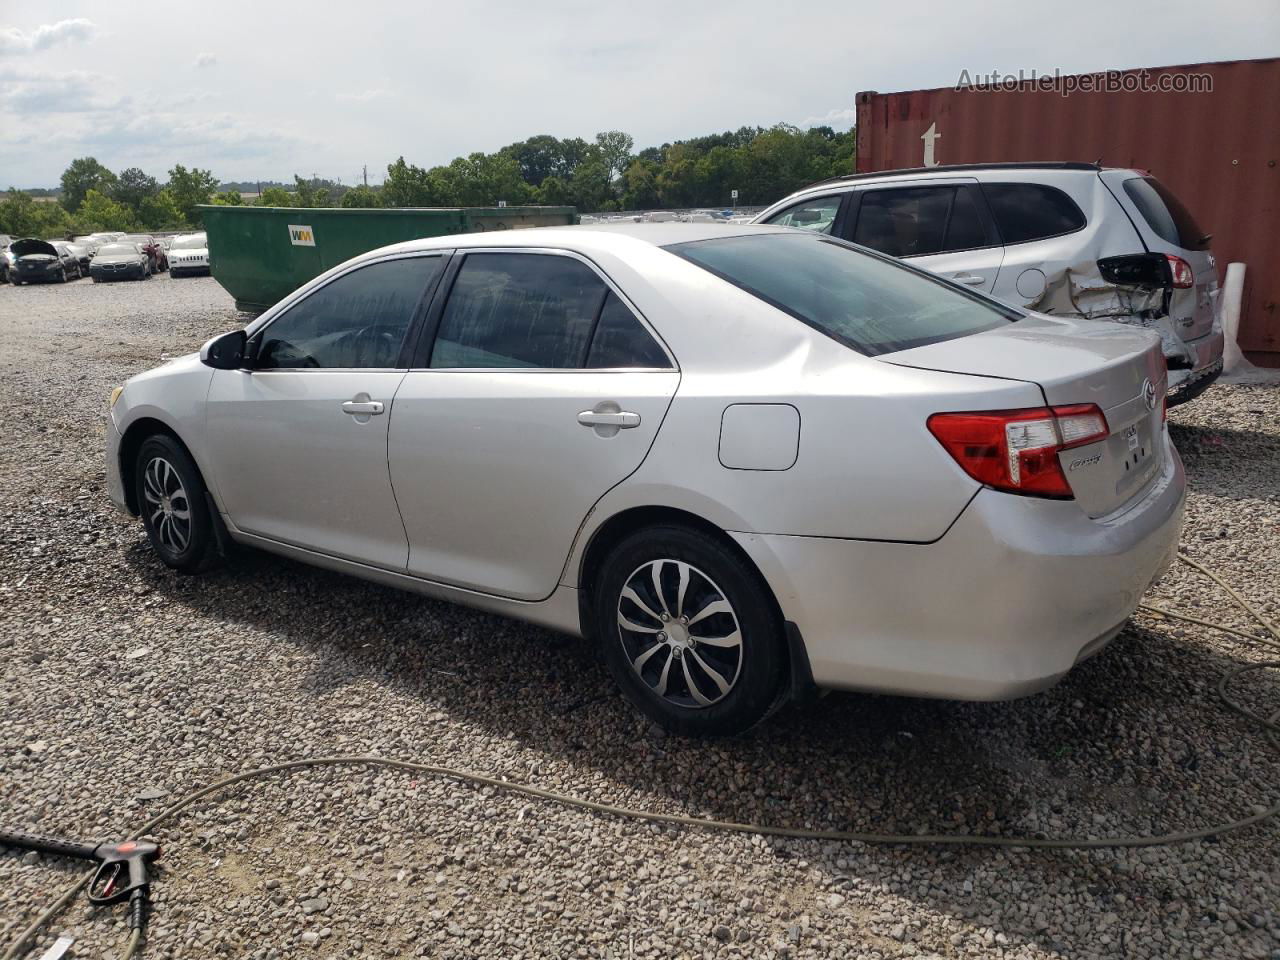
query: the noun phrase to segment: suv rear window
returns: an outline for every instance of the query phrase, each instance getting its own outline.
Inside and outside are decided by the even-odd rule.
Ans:
[[[673,245],[666,248],[863,354],[874,356],[974,334],[1002,326],[1019,318],[1020,314],[957,289],[932,276],[824,236],[787,233],[724,238]]]
[[[1024,183],[984,183],[982,187],[1004,244],[1014,244],[1063,235],[1083,228],[1088,221],[1074,201],[1060,189],[1040,184]]]
[[[1169,190],[1154,177],[1126,179],[1123,184],[1125,191],[1153,232],[1166,241],[1190,250],[1207,250],[1209,238],[1196,222],[1193,216]]]

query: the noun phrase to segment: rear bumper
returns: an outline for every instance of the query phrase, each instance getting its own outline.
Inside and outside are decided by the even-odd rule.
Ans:
[[[1092,521],[1075,502],[1020,497],[985,489],[979,492],[947,533],[933,544],[906,544],[740,533],[732,534],[768,579],[787,619],[799,628],[817,686],[957,699],[992,700],[1022,696],[1050,686],[1079,661],[1101,649],[1119,631],[1147,589],[1172,564],[1181,528],[1186,481],[1181,462],[1170,443],[1164,471],[1139,502],[1110,517]]]
[[[1169,393],[1180,391],[1207,377],[1215,377],[1221,373],[1224,349],[1224,333],[1216,324],[1212,332],[1198,340],[1186,341],[1185,345],[1188,351],[1194,353],[1195,359],[1191,369],[1170,369],[1169,374]]]

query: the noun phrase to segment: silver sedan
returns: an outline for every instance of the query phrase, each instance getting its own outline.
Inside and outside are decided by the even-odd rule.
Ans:
[[[1030,314],[843,241],[786,228],[744,225],[626,224],[433,238],[380,249],[333,268],[254,320],[189,356],[133,378],[112,396],[106,471],[113,501],[142,520],[155,551],[173,569],[197,571],[232,540],[347,573],[590,637],[637,708],[677,733],[712,735],[743,731],[785,701],[825,687],[968,699],[1009,698],[1045,688],[1113,637],[1172,559],[1181,526],[1185,478],[1164,422],[1165,369],[1158,337],[1143,329]]]

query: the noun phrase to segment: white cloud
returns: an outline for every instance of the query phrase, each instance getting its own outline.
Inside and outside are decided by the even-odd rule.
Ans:
[[[350,93],[346,92],[337,94],[336,99],[341,102],[358,103],[366,103],[389,96],[387,91],[380,89],[370,89],[357,93]]]
[[[797,124],[801,129],[805,129],[818,126],[828,126],[838,130],[844,130],[853,126],[856,122],[856,108],[840,109],[832,108],[823,116],[816,116],[806,117]]]
[[[132,100],[127,92],[121,92],[119,84],[99,74],[77,70],[72,70],[56,73],[0,68],[0,101],[8,112],[25,116],[34,115],[96,113],[126,107]]]
[[[0,53],[30,53],[46,49],[60,44],[91,39],[97,33],[97,27],[92,21],[82,18],[61,20],[55,23],[41,25],[29,32],[25,32],[16,27],[0,28]]]
[[[217,65],[217,57],[213,54],[207,53],[201,53],[195,58],[194,66],[198,69],[210,68]]]

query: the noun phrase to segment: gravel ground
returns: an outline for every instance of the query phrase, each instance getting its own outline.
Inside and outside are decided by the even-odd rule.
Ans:
[[[1050,692],[1017,702],[984,705],[839,694],[784,711],[749,737],[711,744],[661,737],[626,706],[584,646],[541,630],[249,552],[201,578],[175,576],[152,558],[140,525],[115,515],[105,496],[100,451],[106,395],[114,384],[237,324],[230,298],[211,280],[158,278],[147,283],[0,288],[0,417],[6,425],[0,484],[0,822],[88,838],[118,837],[180,794],[226,773],[290,758],[368,752],[470,768],[608,802],[739,820],[859,830],[1109,835],[1160,832],[1240,817],[1280,796],[1280,761],[1260,736],[1218,705],[1212,689],[1224,671],[1259,652],[1200,628],[1142,618]],[[167,848],[156,890],[147,957],[741,957],[1280,958],[1280,848],[1276,823],[1179,847],[1087,852],[871,847],[678,830],[596,816],[473,787],[380,770],[310,771],[244,786],[195,807],[158,835]],[[1184,546],[1275,616],[1280,586],[1280,390],[1221,386],[1170,416],[1193,483]],[[4,944],[80,867],[0,852],[0,944]],[[125,940],[122,909],[92,911],[81,899],[50,930],[75,936],[74,957],[113,956]],[[1251,627],[1191,571],[1178,567],[1153,593],[1160,603]],[[1280,682],[1272,672],[1242,679],[1242,697],[1267,713],[1280,707]]]

